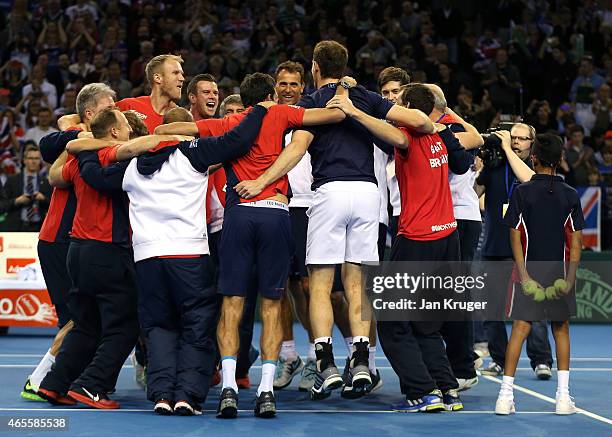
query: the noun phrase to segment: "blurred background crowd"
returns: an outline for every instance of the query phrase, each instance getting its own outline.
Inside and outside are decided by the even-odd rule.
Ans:
[[[449,106],[483,131],[505,120],[522,118],[540,133],[552,130],[565,137],[567,150],[564,172],[569,183],[575,186],[602,186],[605,200],[602,221],[609,229],[612,211],[612,164],[611,95],[612,75],[612,0],[576,0],[426,1],[377,0],[228,0],[221,2],[205,0],[168,1],[132,0],[29,0],[0,1],[0,180],[4,183],[8,175],[21,171],[24,149],[55,129],[57,117],[75,112],[75,99],[80,87],[89,82],[107,82],[117,93],[118,99],[149,94],[143,68],[151,57],[164,53],[181,54],[187,81],[197,73],[211,73],[217,80],[221,98],[235,92],[245,73],[259,71],[272,73],[280,62],[291,59],[302,63],[308,72],[315,42],[331,38],[349,47],[351,75],[366,87],[376,91],[379,71],[391,65],[406,68],[414,82],[435,82],[444,89]]]

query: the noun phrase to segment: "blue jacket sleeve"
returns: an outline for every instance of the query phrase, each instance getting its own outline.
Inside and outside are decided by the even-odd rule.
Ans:
[[[100,191],[104,191],[121,190],[123,178],[130,161],[124,161],[112,164],[106,167],[102,167],[96,152],[92,151],[86,151],[78,154],[79,168],[82,179],[93,188]]]
[[[47,135],[42,138],[39,145],[42,158],[46,163],[53,164],[55,161],[65,149],[68,142],[77,138],[80,131],[78,130],[72,130],[68,131],[54,132]]]
[[[443,141],[447,149],[449,161],[449,167],[452,172],[458,175],[466,173],[474,161],[474,156],[463,148],[450,129],[445,129],[437,133]]]
[[[259,133],[263,119],[267,112],[267,109],[259,105],[255,105],[250,113],[244,118],[240,124],[220,137],[206,137],[192,140],[179,143],[178,147],[183,154],[187,157],[194,168],[200,172],[205,173],[210,165],[227,162],[244,155],[248,152]]]

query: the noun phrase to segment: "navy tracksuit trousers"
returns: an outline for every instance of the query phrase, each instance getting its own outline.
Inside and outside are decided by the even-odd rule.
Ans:
[[[137,283],[139,291],[138,313],[142,331],[147,345],[147,398],[153,402],[163,399],[174,401],[185,400],[197,407],[207,396],[215,362],[216,346],[216,325],[220,301],[214,286],[214,268],[210,255],[200,257],[188,258],[150,258],[136,263]]]

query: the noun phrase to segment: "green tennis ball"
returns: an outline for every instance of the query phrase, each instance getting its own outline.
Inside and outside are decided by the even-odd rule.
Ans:
[[[529,280],[522,284],[524,293],[527,295],[534,295],[538,289],[538,287],[537,283],[533,280]]]
[[[538,288],[534,295],[534,300],[537,302],[541,302],[545,300],[546,298],[546,294],[544,290],[540,288]]]
[[[556,288],[554,286],[550,286],[545,289],[545,295],[546,299],[551,300],[553,300],[557,298],[556,292]]]
[[[568,285],[567,281],[566,281],[563,279],[556,279],[554,283],[554,288],[559,292],[565,293],[567,289]]]

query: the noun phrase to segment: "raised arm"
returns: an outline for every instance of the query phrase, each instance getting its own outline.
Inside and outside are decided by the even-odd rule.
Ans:
[[[342,110],[338,109],[315,108],[305,109],[302,125],[305,126],[310,126],[327,124],[331,124],[340,122],[346,118],[345,114]]]
[[[155,128],[155,134],[174,135],[184,135],[197,136],[199,132],[196,122],[175,122],[162,125]]]
[[[102,167],[97,153],[93,151],[85,151],[78,155],[79,168],[82,179],[90,186],[100,191],[122,190],[123,177],[130,161],[125,161],[112,164],[106,167]]]
[[[68,154],[65,150],[54,163],[49,170],[49,182],[52,186],[60,188],[65,188],[71,185],[71,183],[65,180],[62,175],[64,166],[66,163]]]
[[[502,139],[502,149],[513,172],[519,181],[521,183],[529,181],[535,172],[524,162],[514,152],[511,147],[510,131],[499,131],[492,133]]]
[[[430,134],[435,132],[433,124],[427,115],[420,110],[407,108],[396,104],[387,113],[386,119],[395,123],[398,125],[407,127],[414,131],[421,133]]]
[[[353,118],[361,124],[375,136],[384,142],[394,145],[399,148],[408,148],[408,141],[406,137],[401,131],[385,121],[378,119],[367,114],[355,107],[349,97],[345,95],[340,96],[336,95],[325,105],[329,108],[336,108],[340,109],[349,117]]]
[[[82,132],[77,130],[71,131],[63,131],[51,133],[43,137],[40,141],[40,150],[43,161],[44,161],[52,165],[66,149],[67,145],[69,142],[78,138]]]
[[[260,131],[263,119],[267,112],[267,107],[271,106],[272,103],[265,102],[254,106],[252,111],[242,120],[240,124],[229,131],[222,136],[216,137],[206,137],[197,139],[190,142],[183,141],[179,145],[180,150],[185,154],[195,169],[201,172],[206,172],[211,165],[230,161],[243,155],[248,152]]]
[[[82,123],[80,116],[77,114],[68,114],[70,115],[65,115],[59,118],[57,122],[59,130],[64,131],[68,129],[73,126],[76,126]]]
[[[468,123],[451,109],[452,108],[447,107],[446,112],[454,117],[464,128],[466,132],[455,132],[455,135],[463,147],[467,150],[480,147],[484,144],[484,140],[476,128],[472,124]]]
[[[144,153],[155,147],[162,142],[171,142],[190,141],[195,138],[191,136],[177,135],[147,135],[145,136],[139,137],[124,143],[117,148],[117,160],[122,161],[127,160]]]

